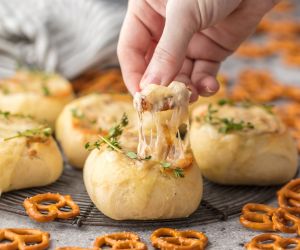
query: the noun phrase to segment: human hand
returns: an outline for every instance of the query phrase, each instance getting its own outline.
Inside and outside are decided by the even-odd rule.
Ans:
[[[266,12],[270,10],[279,0],[156,0],[130,0],[127,13],[120,36],[118,48],[118,55],[124,79],[128,89],[133,95],[147,84],[152,83],[167,85],[174,80],[184,82],[192,92],[191,101],[197,100],[198,95],[209,96],[217,92],[220,86],[215,78],[221,63],[234,52],[245,39],[254,32],[257,25]]]

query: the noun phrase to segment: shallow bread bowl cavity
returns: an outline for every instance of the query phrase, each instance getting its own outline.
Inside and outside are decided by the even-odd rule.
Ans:
[[[13,77],[6,79],[0,81],[0,109],[9,111],[13,113],[21,113],[26,115],[30,115],[40,121],[49,123],[53,127],[56,119],[64,106],[74,98],[73,91],[71,85],[67,80],[56,74],[52,74],[36,71],[26,71],[22,70],[17,72]]]
[[[82,169],[85,161],[90,152],[84,147],[87,142],[93,142],[99,139],[99,135],[105,136],[112,127],[120,120],[124,113],[127,114],[129,121],[129,126],[136,126],[136,115],[132,105],[132,99],[129,95],[123,94],[91,94],[77,99],[66,105],[56,122],[56,137],[60,143],[65,154],[70,164],[77,168]]]
[[[203,175],[208,179],[219,184],[238,185],[272,185],[285,183],[294,177],[297,171],[298,161],[298,156],[295,143],[286,127],[278,117],[272,111],[269,107],[249,104],[234,104],[221,101],[219,104],[207,106],[208,105],[201,106],[194,110],[192,117],[192,125],[190,134],[192,151]]]
[[[18,115],[12,115],[7,112],[0,112],[0,194],[8,191],[47,185],[56,181],[62,173],[63,167],[63,160],[57,145],[50,133],[50,129],[30,118]]]
[[[195,163],[186,170],[184,178],[176,178],[170,173],[165,173],[161,170],[161,166],[157,163],[133,160],[119,153],[106,148],[100,151],[96,149],[92,151],[87,160],[84,169],[84,181],[88,194],[98,209],[104,214],[112,219],[121,220],[128,220],[165,219],[186,217],[193,213],[199,206],[202,196],[202,179],[200,171]]]

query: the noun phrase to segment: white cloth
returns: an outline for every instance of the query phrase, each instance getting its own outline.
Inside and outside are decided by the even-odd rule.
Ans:
[[[49,71],[57,71],[69,79],[78,75],[86,69],[96,64],[102,65],[113,64],[117,64],[116,51],[116,47],[119,33],[123,19],[125,15],[127,5],[127,1],[123,0],[15,0],[0,0],[0,77],[6,76],[12,74],[15,70],[18,63],[31,65]]]

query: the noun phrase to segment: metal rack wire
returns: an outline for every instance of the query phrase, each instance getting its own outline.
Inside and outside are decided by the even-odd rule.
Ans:
[[[82,172],[66,166],[64,173],[60,179],[54,184],[45,187],[28,189],[6,193],[0,198],[0,210],[6,211],[23,216],[27,216],[22,205],[25,198],[41,193],[50,192],[65,194],[70,194],[80,207],[82,213],[77,218],[70,220],[59,220],[58,223],[65,223],[80,227],[85,225],[96,226],[103,226],[123,228],[150,228],[162,226],[179,227],[185,227],[202,224],[205,224],[227,219],[229,217],[239,214],[243,205],[249,202],[264,202],[274,197],[277,187],[222,186],[214,184],[208,181],[204,181],[204,195],[201,204],[195,213],[188,218],[167,220],[133,221],[116,221],[109,218],[104,215],[94,206],[85,190],[82,178]]]

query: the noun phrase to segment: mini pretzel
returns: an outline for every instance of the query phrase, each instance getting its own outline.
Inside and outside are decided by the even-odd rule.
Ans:
[[[52,221],[57,218],[62,219],[66,219],[73,218],[80,214],[80,210],[77,204],[72,200],[71,196],[67,195],[64,196],[59,194],[49,193],[44,194],[40,194],[26,199],[23,204],[26,211],[30,218],[39,222],[47,222]],[[46,205],[40,204],[46,201],[55,201],[55,204]],[[72,211],[61,211],[60,209],[64,207],[70,207]],[[43,211],[49,212],[46,214],[40,213]]]
[[[269,233],[265,234],[259,235],[255,237],[248,243],[245,246],[247,250],[278,250],[291,249],[290,246],[293,246],[292,250],[300,250],[300,239],[296,238],[282,238],[281,236],[274,234],[270,234]]]
[[[275,208],[265,205],[261,204],[249,203],[244,206],[242,210],[242,214],[240,218],[240,221],[242,225],[248,228],[255,230],[270,231],[274,231],[273,220],[272,222],[272,217],[275,211]]]
[[[300,178],[296,179],[295,179],[286,184],[284,187],[279,190],[277,194],[278,198],[278,202],[280,207],[300,207]]]
[[[208,242],[208,239],[203,233],[195,231],[190,230],[181,232],[173,229],[167,228],[160,228],[153,232],[151,236],[151,240],[152,244],[155,248],[166,250],[191,250],[189,249],[201,250],[205,249],[206,246]]]
[[[57,247],[56,250],[96,250],[96,248],[88,248],[74,247]]]
[[[258,58],[270,56],[274,53],[274,51],[271,46],[267,45],[269,44],[262,46],[261,44],[257,44],[249,42],[245,42],[240,46],[236,52],[237,55],[239,56],[251,58]]]
[[[14,228],[10,229],[0,229],[0,242],[6,240],[12,241],[8,243],[0,243],[0,249],[3,250],[43,250],[48,248],[49,246],[49,240],[50,236],[47,232],[39,231],[41,230],[29,229],[25,229]],[[33,245],[28,245],[31,244]]]
[[[273,218],[274,228],[275,228],[280,231],[286,233],[296,233],[300,236],[300,208],[278,208],[274,213]]]
[[[96,238],[96,240],[94,244],[94,248],[102,250],[101,249],[105,246],[109,246],[114,250],[124,249],[143,250],[147,250],[147,246],[142,242],[140,241],[139,236],[133,233],[127,232],[123,232],[121,233],[117,233],[101,236]]]

